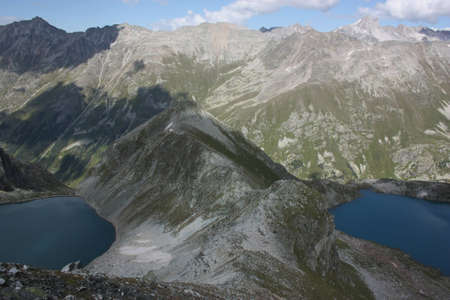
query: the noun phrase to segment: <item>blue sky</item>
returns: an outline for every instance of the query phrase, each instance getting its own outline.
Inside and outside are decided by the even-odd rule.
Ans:
[[[450,28],[450,0],[194,0],[188,1],[172,0],[12,0],[0,0],[0,25],[16,20],[29,19],[35,16],[40,16],[52,24],[67,31],[80,31],[90,27],[127,23],[155,29],[172,29],[185,25],[193,25],[206,21],[210,22],[223,21],[238,23],[256,29],[262,26],[285,26],[297,23],[304,25],[309,25],[320,31],[328,31],[353,22],[363,15],[368,14],[379,17],[382,25],[396,25],[400,23],[413,26],[422,25],[440,28]]]

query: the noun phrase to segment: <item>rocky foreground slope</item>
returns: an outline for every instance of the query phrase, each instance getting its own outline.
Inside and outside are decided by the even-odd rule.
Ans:
[[[71,195],[75,192],[60,182],[50,173],[39,166],[34,164],[21,162],[11,157],[0,147],[0,204],[26,200],[29,199],[44,197],[55,195]]]
[[[37,269],[26,265],[0,263],[0,298],[6,300],[64,299],[65,300],[88,299],[96,300],[107,299],[123,299],[127,300],[142,299],[154,300],[195,299],[228,299],[234,295],[242,297],[243,293],[239,293],[239,291],[221,291],[211,286],[197,286],[192,284],[174,283],[170,284],[153,282],[148,280],[132,278],[128,278],[108,277],[102,274],[87,274],[82,272],[72,273]]]
[[[157,32],[127,24],[90,29],[84,33],[64,33],[39,18],[0,27],[0,140],[9,152],[22,159],[37,161],[74,186],[84,179],[87,169],[97,164],[105,150],[117,139],[142,124],[169,105],[173,97],[181,93],[193,96],[209,112],[243,134],[299,178],[325,178],[340,181],[380,178],[394,178],[406,180],[449,180],[450,168],[450,110],[450,46],[447,32],[413,27],[381,27],[376,20],[368,18],[332,32],[318,32],[309,27],[295,25],[263,32],[228,24],[204,24],[193,27],[184,27],[172,32]]]

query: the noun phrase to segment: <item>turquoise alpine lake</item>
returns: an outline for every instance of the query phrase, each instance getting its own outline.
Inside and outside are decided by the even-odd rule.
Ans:
[[[330,210],[334,216],[336,228],[350,235],[402,250],[408,254],[417,261],[425,265],[439,269],[445,276],[450,276],[450,204],[433,202],[407,197],[377,193],[367,190],[361,190],[362,196],[349,203],[344,204]]]
[[[60,269],[70,262],[79,261],[84,266],[108,250],[115,239],[115,230],[112,224],[96,214],[95,210],[85,203],[81,198],[73,197],[56,197],[23,203],[0,205],[0,262],[7,262],[27,264],[37,267],[51,269]]]

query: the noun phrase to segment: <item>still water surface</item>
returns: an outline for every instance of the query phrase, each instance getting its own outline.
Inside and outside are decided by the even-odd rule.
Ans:
[[[23,203],[0,205],[0,262],[13,262],[27,264],[42,268],[59,269],[68,263],[79,260],[85,265],[108,250],[115,239],[115,229],[110,223],[96,214],[95,210],[86,204],[82,199],[74,197],[56,197]]]
[[[379,243],[393,248],[397,248],[402,250],[424,265],[432,266],[441,270],[444,275],[450,276],[450,204],[436,203],[408,197],[376,193],[368,190],[361,190],[362,197],[353,201],[330,210],[335,218],[336,228],[350,235]]]

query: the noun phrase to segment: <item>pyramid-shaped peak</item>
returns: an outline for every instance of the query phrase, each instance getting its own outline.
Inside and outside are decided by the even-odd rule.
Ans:
[[[9,32],[14,35],[17,29],[18,30],[23,33],[28,32],[47,33],[45,34],[54,33],[65,33],[65,31],[57,28],[53,26],[41,17],[37,16],[31,19],[14,22],[10,24],[4,25],[13,31]]]
[[[31,21],[32,23],[39,24],[45,24],[49,25],[49,23],[44,19],[38,16],[34,17]]]
[[[16,27],[21,28],[21,29],[26,31],[30,30],[40,32],[66,33],[64,32],[66,31],[57,28],[53,26],[48,22],[44,19],[38,16],[37,16],[29,20],[22,20],[24,21],[15,22],[13,26]]]

